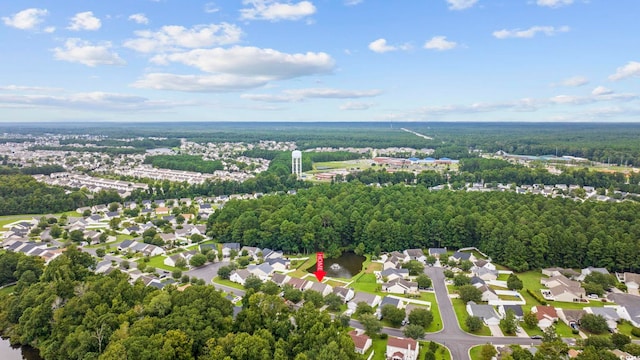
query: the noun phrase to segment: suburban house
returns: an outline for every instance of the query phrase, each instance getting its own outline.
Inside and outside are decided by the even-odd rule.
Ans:
[[[141,253],[146,256],[152,256],[161,255],[166,253],[164,249],[160,247],[151,244],[141,243],[137,241],[133,240],[124,240],[118,247],[118,251],[125,251],[137,253]]]
[[[624,310],[620,309],[619,310],[621,314],[624,318],[632,323],[635,327],[640,327],[640,303],[637,296],[629,294],[621,294],[613,293],[608,295],[608,299],[618,304],[620,308],[624,308]]]
[[[482,295],[482,301],[488,302],[492,300],[498,300],[500,299],[496,292],[493,289],[486,285],[482,285],[476,288],[481,291]]]
[[[284,255],[282,251],[276,251],[266,248],[265,247],[262,251],[262,256],[265,261],[272,259],[282,258]]]
[[[311,286],[311,284],[309,281],[302,279],[293,277],[286,283],[292,286],[294,288],[303,291],[307,289],[307,288]]]
[[[414,260],[422,262],[423,264],[426,263],[426,257],[422,249],[408,249],[403,252],[406,257],[409,257],[410,260]]]
[[[439,259],[442,256],[446,256],[447,252],[447,249],[445,248],[429,248],[428,250],[428,254],[431,256],[433,256]]]
[[[417,282],[410,281],[399,278],[393,280],[386,283],[382,284],[382,291],[385,292],[400,294],[413,294],[418,293],[418,286]]]
[[[491,326],[495,325],[499,325],[500,320],[500,316],[496,312],[493,306],[480,304],[470,301],[466,306],[467,313],[471,316],[475,316],[481,318],[486,325]]]
[[[561,274],[548,278],[541,279],[541,283],[546,286],[550,290],[541,290],[543,297],[550,300],[569,302],[579,302],[586,298],[586,294],[584,289],[579,282],[572,280]]]
[[[274,271],[274,269],[267,263],[263,263],[258,265],[254,264],[247,266],[247,270],[254,275],[264,281],[268,280],[270,276]]]
[[[356,330],[352,330],[349,334],[353,341],[355,346],[355,352],[361,354],[365,354],[372,344],[371,338],[363,333],[359,335]]]
[[[476,276],[472,276],[470,280],[470,284],[477,288],[481,286],[486,284],[486,282],[482,279]]]
[[[268,264],[276,271],[285,271],[289,269],[290,265],[290,261],[289,259],[281,258],[276,258],[274,259],[269,259],[265,262]]]
[[[600,315],[605,319],[610,330],[614,331],[617,327],[617,322],[623,319],[617,311],[615,307],[585,307],[584,310],[588,313],[595,315]]]
[[[474,262],[474,268],[480,269],[481,268],[485,268],[489,270],[496,270],[496,268],[494,264],[486,260],[481,259]]]
[[[233,272],[232,272],[229,279],[230,281],[238,283],[244,286],[245,283],[248,277],[253,275],[247,270],[245,269],[240,269]]]
[[[168,266],[175,267],[177,263],[180,259],[184,259],[188,265],[190,260],[193,255],[197,254],[197,250],[190,250],[192,251],[183,252],[172,255],[164,259],[163,263]]]
[[[483,267],[477,268],[479,267],[475,267],[471,270],[473,275],[478,277],[485,281],[490,281],[497,280],[498,276],[498,271],[489,269],[490,268]]]
[[[271,281],[275,283],[277,285],[281,287],[285,285],[291,279],[288,275],[277,273],[273,273],[271,277]]]
[[[609,271],[605,268],[601,268],[591,267],[591,266],[581,270],[581,274],[578,276],[576,280],[581,281],[583,281],[586,277],[587,276],[594,272],[603,274],[608,275]]]
[[[416,360],[418,356],[419,352],[419,344],[416,340],[408,338],[398,338],[390,336],[389,335],[386,350],[386,358],[390,360]]]
[[[333,292],[333,291],[332,287],[324,283],[312,282],[312,285],[306,290],[312,290],[322,294],[323,297]]]
[[[240,251],[240,254],[242,254],[246,251],[248,256],[252,258],[253,260],[257,260],[259,256],[257,255],[262,253],[261,249],[260,249],[256,247],[243,246]]]
[[[625,272],[623,275],[623,281],[627,287],[630,293],[632,293],[634,289],[636,293],[636,295],[640,287],[640,274]]]
[[[524,313],[521,305],[499,305],[498,308],[498,312],[502,318],[503,317],[506,316],[506,311],[510,310],[515,314],[516,320],[521,321],[522,321],[524,317]]]
[[[384,280],[386,277],[387,281],[391,281],[397,279],[404,279],[408,278],[409,274],[409,270],[407,269],[402,269],[390,268],[384,270],[380,272],[380,275]]]
[[[429,310],[429,308],[425,306],[421,305],[417,305],[412,303],[410,303],[406,305],[405,310],[406,318],[405,316],[405,321],[408,322],[408,318],[412,311],[418,309],[422,309]]]
[[[169,214],[170,210],[169,208],[162,206],[160,206],[155,209],[155,213],[158,215],[165,215]]]
[[[229,257],[230,255],[232,250],[236,251],[238,254],[240,251],[240,244],[238,243],[223,243],[222,246],[222,253],[224,257]]]
[[[473,254],[469,252],[462,252],[458,251],[449,257],[449,259],[458,262],[466,260],[474,262],[476,259],[474,255],[473,257]]]
[[[355,312],[358,303],[363,302],[372,307],[379,305],[381,301],[381,297],[377,295],[361,292],[357,292],[349,302],[347,307],[354,312]]]
[[[400,266],[402,262],[401,261],[398,257],[394,256],[389,256],[383,264],[383,270],[391,269],[395,269],[399,267]]]
[[[543,330],[551,326],[558,321],[558,315],[555,308],[552,306],[543,306],[539,305],[531,308],[531,312],[536,314],[538,321],[538,326]]]
[[[558,267],[551,267],[553,268],[548,268],[542,269],[542,274],[551,277],[562,275],[569,278],[574,278],[580,275],[580,274],[571,269],[567,269]]]
[[[333,293],[340,297],[345,303],[349,301],[353,298],[355,294],[353,288],[335,287],[333,289]]]

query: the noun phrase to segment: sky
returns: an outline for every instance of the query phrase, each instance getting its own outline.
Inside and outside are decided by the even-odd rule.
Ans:
[[[640,0],[214,0],[22,0],[0,2],[0,122],[74,121],[86,123],[106,121],[496,121],[577,122],[640,122]]]

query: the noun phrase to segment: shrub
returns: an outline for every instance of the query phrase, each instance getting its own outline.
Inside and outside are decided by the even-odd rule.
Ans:
[[[547,301],[539,295],[529,289],[526,289],[527,293],[530,295],[538,302],[542,305],[547,305]]]
[[[636,337],[640,337],[640,329],[639,327],[635,327],[631,330],[631,334]]]

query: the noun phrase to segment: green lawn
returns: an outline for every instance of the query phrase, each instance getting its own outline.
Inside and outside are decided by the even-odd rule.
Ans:
[[[366,352],[364,358],[368,358],[373,350],[374,353],[375,351],[375,354],[372,359],[375,360],[386,360],[386,356],[385,356],[387,340],[385,339],[373,338],[372,341],[372,345],[370,349]]]
[[[618,325],[618,329],[619,333],[629,336],[633,339],[637,339],[639,338],[631,334],[632,328],[633,330],[633,325],[627,321],[623,321],[619,324]]]
[[[543,335],[543,331],[538,327],[536,326],[535,328],[531,329],[530,329],[523,325],[522,327],[529,336],[539,335]]]
[[[559,336],[569,338],[580,338],[579,334],[574,334],[572,333],[572,329],[562,321],[558,321],[556,325],[556,332]]]
[[[8,286],[2,289],[0,289],[0,295],[8,295],[12,293],[13,293],[14,289],[15,289],[16,285],[11,285],[13,286]],[[630,330],[629,331],[630,333]]]
[[[360,291],[378,294],[379,295],[384,296],[385,294],[377,290],[380,285],[376,283],[376,278],[374,274],[370,273],[368,274],[364,273],[357,277],[357,279],[351,285],[355,291]]]
[[[430,292],[422,292],[421,296],[419,300],[427,301],[431,303],[431,309],[430,309],[432,313],[434,318],[431,324],[426,330],[427,333],[440,331],[443,327],[442,325],[442,321],[435,295],[434,293]]]
[[[229,280],[222,279],[219,277],[215,277],[212,281],[219,284],[234,288],[242,290],[245,290],[245,288],[241,285],[237,283],[233,282]]]
[[[457,319],[462,330],[466,332],[469,332],[468,328],[465,323],[466,319],[468,318],[468,314],[466,310],[466,306],[461,299],[451,299],[453,304],[454,310],[456,314]],[[477,335],[486,336],[491,336],[491,331],[485,324],[481,329],[473,334]]]
[[[30,221],[34,216],[39,216],[37,215],[31,215],[25,214],[27,215],[12,215],[0,216],[0,230],[5,230],[4,227],[5,225],[21,220],[26,220]]]
[[[478,345],[471,348],[469,354],[470,352],[470,356],[471,360],[480,360],[481,358],[481,350],[484,345]]]
[[[147,267],[151,266],[156,268],[170,271],[179,270],[181,269],[165,265],[163,261],[167,257],[162,255],[156,255],[158,256],[151,257],[149,262],[146,262]],[[144,262],[145,261],[141,258],[136,260],[134,260],[138,263]]]
[[[497,280],[500,281],[507,281],[509,276],[508,274],[499,274]]]
[[[437,344],[438,346],[435,352],[435,360],[451,360],[451,356],[449,350],[445,347],[440,344]],[[420,360],[424,360],[427,353],[429,349],[429,342],[425,341],[420,341],[420,352],[418,358]]]

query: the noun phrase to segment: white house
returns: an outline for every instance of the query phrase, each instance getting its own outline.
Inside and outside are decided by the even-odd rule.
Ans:
[[[348,333],[353,340],[355,347],[355,352],[364,355],[371,346],[372,345],[372,341],[370,337],[364,334],[358,334],[356,329]]]
[[[487,305],[476,304],[475,302],[471,301],[467,303],[466,308],[467,311],[470,316],[475,316],[481,318],[487,326],[499,325],[500,320],[500,316],[496,312],[493,306]]]
[[[531,312],[536,314],[538,321],[538,326],[543,330],[551,326],[558,321],[558,315],[555,308],[552,306],[541,306],[539,305],[531,308]]]
[[[408,338],[398,338],[390,336],[389,335],[386,350],[386,358],[390,360],[416,360],[418,356],[419,352],[419,344],[416,340]]]
[[[257,265],[253,264],[248,266],[247,269],[250,273],[264,281],[268,280],[270,276],[273,272],[274,271],[272,267],[267,263],[261,263],[263,264]]]
[[[240,270],[235,270],[230,276],[229,280],[240,284],[244,286],[245,283],[248,277],[252,275],[248,270],[244,269],[238,269]]]
[[[426,257],[422,249],[408,249],[403,252],[403,254],[411,260],[414,260],[422,262],[423,264],[426,263]]]
[[[393,280],[386,283],[382,284],[382,291],[391,293],[402,294],[411,294],[418,293],[418,286],[417,282],[413,282],[409,281],[399,278]]]
[[[315,291],[321,294],[322,294],[323,297],[329,294],[333,291],[332,287],[324,283],[321,283],[313,282],[311,286],[306,290],[310,290]]]

